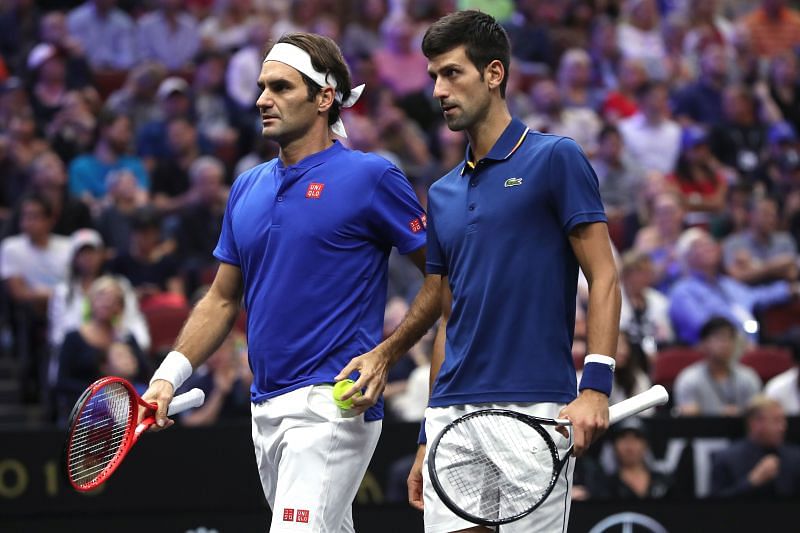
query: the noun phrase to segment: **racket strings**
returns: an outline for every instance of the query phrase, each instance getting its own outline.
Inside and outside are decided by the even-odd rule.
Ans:
[[[451,427],[439,440],[435,467],[440,481],[455,505],[470,514],[486,520],[499,521],[518,515],[532,508],[546,495],[553,477],[555,460],[549,444],[535,428],[517,418],[493,414],[473,417]]]
[[[96,480],[108,467],[117,455],[124,442],[128,439],[132,422],[131,418],[136,415],[136,410],[131,408],[130,394],[126,387],[118,383],[112,383],[95,392],[84,405],[76,418],[67,455],[67,465],[70,478],[78,485],[86,485]]]

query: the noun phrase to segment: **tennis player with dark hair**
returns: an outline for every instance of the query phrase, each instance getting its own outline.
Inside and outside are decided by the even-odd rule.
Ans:
[[[384,379],[385,369],[435,321],[442,303],[446,336],[437,342],[431,369],[432,389],[416,462],[409,477],[409,501],[423,510],[427,533],[487,531],[451,513],[436,495],[427,476],[425,435],[433,439],[447,424],[465,413],[494,406],[548,418],[568,418],[573,429],[551,430],[562,456],[573,438],[576,456],[581,454],[608,426],[608,396],[611,391],[620,308],[620,291],[596,177],[584,153],[572,139],[532,132],[510,114],[504,97],[511,48],[505,31],[491,16],[475,11],[463,11],[444,16],[427,30],[422,44],[435,92],[450,130],[465,131],[469,141],[465,161],[432,185],[429,193],[426,279],[404,323],[378,348],[349,362],[338,379],[359,369],[361,376],[355,387],[370,387]],[[567,531],[572,465],[567,466],[549,498],[532,515],[501,527],[504,532],[542,532]],[[578,268],[583,269],[590,286],[588,318],[588,352],[580,387],[571,356]],[[355,400],[362,409],[375,397]]]
[[[347,136],[339,117],[341,109],[353,105],[364,86],[351,90],[349,71],[336,44],[328,38],[302,32],[284,36],[269,50],[258,80],[261,92],[256,104],[262,116],[264,136],[280,144],[279,157],[241,174],[232,187],[219,242],[213,254],[222,263],[210,289],[193,311],[171,352],[157,371],[144,398],[158,402],[157,424],[164,427],[171,424],[164,413],[176,389],[223,342],[237,317],[242,297],[247,311],[248,351],[254,379],[251,391],[254,448],[264,492],[274,513],[269,531],[354,532],[351,505],[377,443],[384,406],[379,401],[365,412],[339,409],[332,399],[332,381],[350,357],[371,350],[381,339],[387,284],[387,259],[393,245],[424,269],[425,216],[409,183],[398,169],[380,157],[346,149],[331,135]]]

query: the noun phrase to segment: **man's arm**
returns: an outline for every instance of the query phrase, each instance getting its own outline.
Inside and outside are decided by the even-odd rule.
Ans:
[[[431,328],[440,315],[441,309],[441,296],[442,276],[435,274],[428,274],[403,321],[391,335],[371,351],[352,359],[335,378],[336,382],[344,379],[354,372],[359,372],[359,378],[351,388],[342,395],[342,399],[346,400],[359,390],[365,390],[363,396],[353,398],[353,408],[361,413],[376,403],[385,386],[389,369],[405,353]],[[418,267],[422,266],[420,254],[414,251],[411,257]]]
[[[445,356],[446,330],[452,305],[452,295],[447,278],[442,276],[441,287],[441,301],[442,313],[434,343],[431,363],[429,387],[429,397],[432,393],[434,384],[443,363]],[[426,443],[420,443],[414,463],[407,478],[408,498],[410,505],[419,510],[423,510],[423,487],[422,468],[426,451]]]
[[[182,329],[175,345],[175,351],[183,355],[188,361],[193,369],[198,367],[219,347],[230,331],[238,315],[243,291],[243,281],[241,271],[238,267],[225,263],[221,263],[212,285],[204,297],[198,302]],[[167,408],[174,394],[173,384],[163,379],[155,379],[143,396],[144,400],[157,402],[158,406],[156,417],[158,427],[167,427],[173,423],[166,418]]]
[[[587,318],[587,344],[589,353],[614,357],[619,333],[619,321],[621,302],[621,296],[617,271],[612,252],[606,223],[590,223],[580,225],[573,229],[569,236],[571,246],[589,284],[589,304]],[[572,423],[575,455],[579,456],[608,428],[608,396],[603,392],[589,388],[582,388],[578,398],[563,409],[559,416],[570,419]]]

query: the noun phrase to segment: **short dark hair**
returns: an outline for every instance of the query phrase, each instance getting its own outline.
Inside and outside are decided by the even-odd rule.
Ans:
[[[465,46],[467,56],[483,77],[483,71],[493,60],[499,60],[503,65],[505,72],[505,76],[500,85],[500,94],[504,99],[510,68],[511,46],[506,30],[490,15],[474,10],[465,10],[448,14],[432,24],[425,33],[422,44],[423,54],[429,59],[450,51],[461,45]]]
[[[722,331],[728,331],[733,337],[736,333],[736,328],[730,320],[724,317],[716,316],[705,322],[701,329],[699,334],[701,340],[705,340],[710,336]]]
[[[669,93],[669,86],[665,82],[657,80],[648,80],[643,83],[636,89],[635,93],[636,99],[641,101],[648,96],[654,91],[659,89],[663,89]]]
[[[35,203],[39,205],[47,218],[52,218],[54,214],[54,209],[52,203],[43,195],[37,192],[28,192],[21,197],[19,203],[20,208],[26,203]]]
[[[602,141],[610,135],[614,135],[621,138],[621,133],[617,127],[611,124],[608,124],[603,126],[598,135],[598,140]]]
[[[349,98],[351,90],[351,82],[350,71],[339,47],[332,39],[321,35],[303,32],[284,34],[276,43],[288,43],[300,48],[309,54],[312,65],[315,70],[331,75],[336,80],[337,92],[342,93],[342,100]],[[300,73],[307,87],[309,102],[323,88],[307,76]],[[335,101],[329,110],[328,123],[329,127],[340,119],[341,102]]]

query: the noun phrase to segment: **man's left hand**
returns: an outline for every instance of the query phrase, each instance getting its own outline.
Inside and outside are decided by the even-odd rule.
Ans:
[[[604,393],[590,389],[584,389],[576,399],[560,411],[559,418],[569,419],[572,423],[574,454],[577,458],[583,455],[590,445],[605,432],[609,424],[608,398]],[[558,429],[564,436],[568,436],[567,429],[563,426]]]
[[[354,372],[358,372],[360,376],[353,386],[341,396],[341,400],[346,400],[352,397],[353,403],[352,410],[357,413],[361,413],[377,403],[386,385],[389,368],[389,357],[379,347],[360,356],[353,358],[334,379],[338,382],[347,378]],[[359,389],[364,391],[362,396],[353,396]]]

